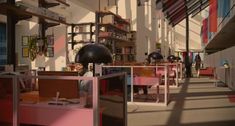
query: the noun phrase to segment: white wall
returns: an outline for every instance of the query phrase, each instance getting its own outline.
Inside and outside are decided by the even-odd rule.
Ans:
[[[156,37],[157,33],[156,28],[157,24],[155,10],[155,2],[154,0],[150,0],[146,5],[146,6],[137,7],[137,5],[136,0],[118,0],[118,14],[122,17],[126,19],[130,19],[131,24],[131,29],[137,31],[137,40],[136,45],[137,49],[137,53],[136,57],[137,61],[143,62],[146,57],[145,52],[149,53],[156,50],[155,49]],[[91,21],[91,22],[95,20],[95,14],[89,10],[76,6],[76,11],[72,12],[71,18],[69,19],[70,21],[79,23],[84,22]],[[107,6],[107,0],[101,0],[101,10],[103,10],[104,6]],[[116,6],[111,6],[109,7],[105,7],[107,8],[111,11],[115,13],[116,13]],[[69,52],[69,59],[73,60],[74,55],[70,55],[74,53],[70,51]]]
[[[201,31],[201,26],[202,18],[195,16],[197,17],[191,18],[189,18],[189,49],[192,51],[201,51],[202,49],[201,39],[200,35]],[[176,45],[175,50],[180,51],[185,51],[186,49],[186,22],[184,19],[183,21],[179,23],[179,24],[175,26],[175,31],[174,33],[175,37],[175,41]]]
[[[38,55],[36,59],[32,61],[28,58],[23,58],[22,55],[22,46],[21,42],[22,36],[27,36],[38,35],[38,20],[35,16],[33,18],[27,21],[19,21],[16,26],[16,50],[19,64],[27,64],[29,65],[31,69],[36,69],[39,67],[46,67],[46,70],[57,71],[61,71],[63,66],[64,67],[66,66],[66,62],[67,56],[66,58],[67,32],[67,26],[66,26],[62,24],[58,26],[52,27],[47,29],[46,34],[47,35],[55,34],[54,35],[54,57],[45,57],[43,54],[42,56]],[[63,6],[60,6],[49,9],[59,13],[64,16],[70,16],[70,13]],[[37,5],[37,1],[33,0],[22,0],[27,3]]]
[[[70,2],[71,2],[75,5],[77,5],[87,9],[94,12],[95,10],[96,12],[99,8],[98,4],[99,6],[99,0],[66,0]],[[100,0],[101,2],[102,5],[103,0]],[[70,5],[72,5],[71,3]]]
[[[232,47],[227,49],[210,55],[205,56],[204,65],[206,67],[216,67],[216,71],[218,78],[225,82],[225,75],[223,67],[221,65],[221,61],[223,60],[227,60],[230,68],[227,70],[228,74],[227,79],[226,77],[227,84],[231,89],[235,90],[235,77],[234,79],[235,71],[235,57],[230,55],[235,53],[235,46]]]
[[[234,67],[235,65],[235,57],[233,56],[232,56],[235,52],[235,46],[228,48],[224,50],[214,53],[210,55],[205,56],[205,60],[204,63],[205,67],[209,66],[216,67],[216,71],[218,78],[225,82],[226,79],[227,84],[231,89],[235,90],[235,77],[234,79],[235,71]],[[230,16],[226,18],[218,28],[217,33],[221,30],[224,26],[235,14],[235,9],[233,9],[230,14]],[[224,61],[222,60],[227,60],[229,63],[230,68],[226,71],[228,74],[227,78],[225,78],[225,71],[221,66],[221,61]],[[231,2],[231,7],[235,4],[235,0],[230,0]],[[222,20],[222,18],[218,18],[218,26]],[[214,36],[218,35],[215,33],[210,40],[212,40]],[[232,37],[231,40],[234,40]]]
[[[66,65],[66,27],[65,25],[61,25],[51,28],[48,29],[46,33],[48,35],[54,34],[54,57],[45,57],[43,54],[42,56],[38,55],[36,59],[33,61],[32,61],[28,58],[23,58],[22,55],[22,36],[27,36],[38,35],[38,26],[37,22],[21,21],[16,25],[16,50],[19,64],[27,64],[29,65],[31,69],[36,69],[39,67],[46,67],[46,70],[57,71],[61,71],[63,66],[64,68]],[[36,20],[36,19],[37,18],[33,19]]]
[[[91,22],[95,23],[95,12],[89,10],[85,8],[75,4],[76,3],[72,3],[71,6],[72,10],[71,8],[71,15],[67,17],[67,21],[71,23],[76,23],[74,24],[78,23]],[[82,45],[83,44],[79,44],[74,47],[74,50],[71,49],[71,44],[69,44],[68,47],[67,55],[68,59],[67,59],[68,61],[66,62],[74,62],[75,57],[76,53],[76,49],[77,51]],[[84,35],[80,36],[77,36],[76,35],[75,40],[89,40],[89,35]],[[67,40],[69,42],[71,42],[71,38],[70,36],[66,36],[68,37]],[[69,27],[67,28],[68,32],[71,32],[71,27]],[[93,41],[95,41],[95,36],[93,36]],[[95,29],[95,27],[92,28]],[[86,30],[88,30],[87,28]]]
[[[137,42],[136,40],[137,53],[136,57],[137,61],[142,62],[148,57],[144,55],[146,54],[144,53],[148,53],[148,54],[156,50],[156,43],[157,39],[156,34],[157,30],[156,29],[156,23],[157,23],[155,11],[155,1],[153,0],[151,0],[147,3],[145,3],[145,6],[137,6]],[[136,6],[136,2],[135,5],[131,5],[134,6]]]

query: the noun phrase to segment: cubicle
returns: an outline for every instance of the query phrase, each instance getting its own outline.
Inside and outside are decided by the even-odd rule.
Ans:
[[[127,126],[126,89],[126,80],[125,82],[126,74],[124,73],[118,73],[97,77],[91,77],[47,75],[32,76],[14,75],[0,75],[0,107],[1,111],[0,116],[0,125],[9,126],[22,126],[29,125],[52,126],[75,126],[79,125],[86,126]],[[44,86],[48,84],[48,88],[54,88],[50,84],[56,86],[58,80],[65,83],[60,83],[60,87],[64,86],[64,90],[71,91],[67,93],[73,94],[77,92],[77,95],[71,95],[61,94],[60,98],[58,94],[63,90],[60,88],[61,91],[53,92],[55,90],[51,89],[54,94],[54,97],[50,94],[38,95],[44,91],[40,87],[40,83],[44,83]],[[33,89],[30,91],[22,91],[20,86],[19,79],[35,79],[39,86],[39,90]],[[81,95],[82,90],[79,89],[81,81],[85,81],[89,83],[89,92]],[[75,86],[75,83],[78,84],[77,88],[71,88]]]
[[[169,73],[170,69],[169,64],[160,64],[162,65],[150,66],[136,66],[132,65],[128,66],[129,65],[123,66],[102,66],[102,74],[105,75],[113,73],[124,72],[128,73],[127,74],[127,80],[126,80],[128,88],[127,89],[127,96],[129,104],[135,103],[136,104],[141,104],[154,105],[165,106],[168,104],[169,100]],[[140,89],[141,88],[147,88],[149,94],[145,95],[140,95],[144,93],[138,93],[139,91],[138,92],[137,90],[137,95],[135,90],[136,88]],[[175,86],[178,87],[178,67],[181,67],[177,64],[175,64],[176,67],[176,79]]]

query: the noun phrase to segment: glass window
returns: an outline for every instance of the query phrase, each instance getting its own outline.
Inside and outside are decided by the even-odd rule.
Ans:
[[[2,23],[0,23],[0,65],[4,65],[7,64],[7,50],[6,35],[6,25]]]

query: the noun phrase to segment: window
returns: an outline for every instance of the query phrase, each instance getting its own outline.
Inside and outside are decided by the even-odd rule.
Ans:
[[[7,50],[6,35],[6,25],[2,23],[0,23],[0,65],[6,65],[7,63]]]

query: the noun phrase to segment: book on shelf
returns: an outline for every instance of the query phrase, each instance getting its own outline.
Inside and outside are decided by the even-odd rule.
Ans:
[[[112,32],[99,32],[99,37],[111,37],[112,36]]]

